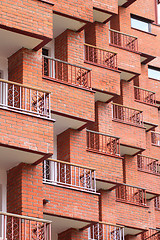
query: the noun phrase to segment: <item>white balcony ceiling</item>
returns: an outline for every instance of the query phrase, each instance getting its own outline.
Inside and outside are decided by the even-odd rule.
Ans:
[[[53,15],[53,32],[54,38],[55,38],[65,31],[67,29],[74,30],[72,31],[77,31],[85,25],[85,23],[68,17],[56,14],[55,12]]]
[[[63,232],[67,230],[68,229],[74,228],[72,229],[77,229],[77,230],[82,228],[88,225],[89,223],[90,222],[86,222],[82,220],[76,220],[74,219],[61,217],[55,216],[44,214],[44,219],[51,220],[52,222],[51,228],[52,234],[52,240],[56,240],[58,239],[57,236],[58,234]]]
[[[28,49],[32,49],[36,47],[36,46],[42,42],[42,40],[40,39],[35,38],[21,34],[6,30],[2,29],[0,29],[0,52],[1,56],[8,58],[10,56],[16,52],[23,47]]]
[[[26,149],[26,151],[23,149],[16,149],[13,147],[8,147],[1,145],[0,148],[0,167],[7,170],[14,167],[22,162],[24,163],[31,164],[32,164],[39,160],[43,157],[46,155],[44,154],[38,153],[31,151],[30,151]]]

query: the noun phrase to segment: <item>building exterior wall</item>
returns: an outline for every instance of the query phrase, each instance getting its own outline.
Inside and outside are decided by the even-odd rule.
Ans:
[[[44,218],[52,221],[53,234],[51,240],[89,240],[88,228],[99,222],[106,224],[118,224],[124,226],[126,231],[125,240],[147,240],[140,234],[151,228],[160,228],[160,125],[160,106],[160,79],[148,78],[148,65],[160,70],[160,29],[155,22],[155,0],[143,0],[127,1],[115,0],[81,1],[24,0],[13,3],[8,0],[1,3],[0,29],[17,34],[33,37],[42,41],[38,47],[31,49],[22,46],[16,51],[8,56],[0,56],[0,70],[4,70],[0,83],[0,133],[0,168],[4,175],[5,182],[3,186],[2,209],[10,213],[33,217]],[[9,81],[31,90],[37,88],[35,98],[28,94],[30,109],[12,106],[14,100],[19,101],[26,99],[24,89],[17,100],[13,86],[11,95],[9,91]],[[135,15],[151,24],[151,33],[131,27],[131,14]],[[8,156],[7,149],[14,149],[18,160],[22,150],[24,154],[20,160],[14,162],[15,155]],[[139,154],[147,156],[150,162],[138,164],[138,158]],[[114,37],[115,44],[111,43],[110,29],[117,31]],[[89,60],[87,61],[85,46],[90,45]],[[49,56],[42,56],[42,47],[49,50]],[[87,74],[91,74],[91,86],[86,85]],[[118,189],[124,187],[122,194],[122,199],[118,199]],[[27,153],[35,154],[30,157],[30,164],[25,158]],[[95,134],[91,139],[87,135],[89,131]],[[120,107],[116,112],[112,111],[116,104]],[[134,193],[129,191],[127,187],[137,189]],[[46,95],[49,102],[49,106],[46,111]],[[136,96],[135,92],[137,86],[140,90]],[[81,28],[75,30],[78,24],[82,24]],[[36,114],[31,108],[37,106]],[[35,156],[43,155],[33,162]],[[139,45],[134,45],[135,36]],[[4,164],[4,159],[8,159],[9,163]],[[159,207],[155,202],[159,197]],[[61,20],[56,23],[55,16]],[[146,56],[147,62],[141,62]],[[130,76],[128,80],[121,76]],[[94,240],[103,240],[95,236]],[[117,236],[112,240],[121,240]],[[142,190],[145,194],[143,203]],[[12,47],[16,49],[19,43]],[[8,85],[4,88],[4,83]],[[138,117],[143,115],[143,119]]]

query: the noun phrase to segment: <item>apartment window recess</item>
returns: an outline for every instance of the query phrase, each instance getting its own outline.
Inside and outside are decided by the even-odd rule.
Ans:
[[[155,67],[151,66],[148,66],[148,77],[151,78],[155,79],[160,80],[160,68]]]
[[[143,30],[142,31],[151,33],[151,21],[147,19],[143,18],[133,15],[131,15],[131,27],[139,30]]]

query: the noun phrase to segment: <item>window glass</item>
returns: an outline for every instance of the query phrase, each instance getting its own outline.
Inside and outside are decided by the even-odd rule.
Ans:
[[[150,22],[147,22],[147,20],[138,19],[137,17],[131,16],[131,27],[144,31],[149,32],[151,32],[150,26]]]
[[[158,69],[152,67],[148,67],[148,76],[151,78],[155,79],[160,80],[160,69],[156,68]]]

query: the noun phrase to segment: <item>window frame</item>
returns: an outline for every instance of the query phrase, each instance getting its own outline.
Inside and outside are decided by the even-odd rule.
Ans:
[[[150,76],[149,75],[149,69],[154,70],[159,72],[160,75],[160,68],[148,65],[148,77],[152,79],[154,79],[160,81],[160,79]]]
[[[151,25],[152,21],[146,18],[141,17],[133,14],[130,15],[131,21],[131,28],[135,28],[134,29],[148,33],[152,33],[151,30]],[[145,29],[138,28],[132,25],[132,19],[135,20],[140,21],[138,22],[146,23],[148,26],[148,31],[144,30]]]

